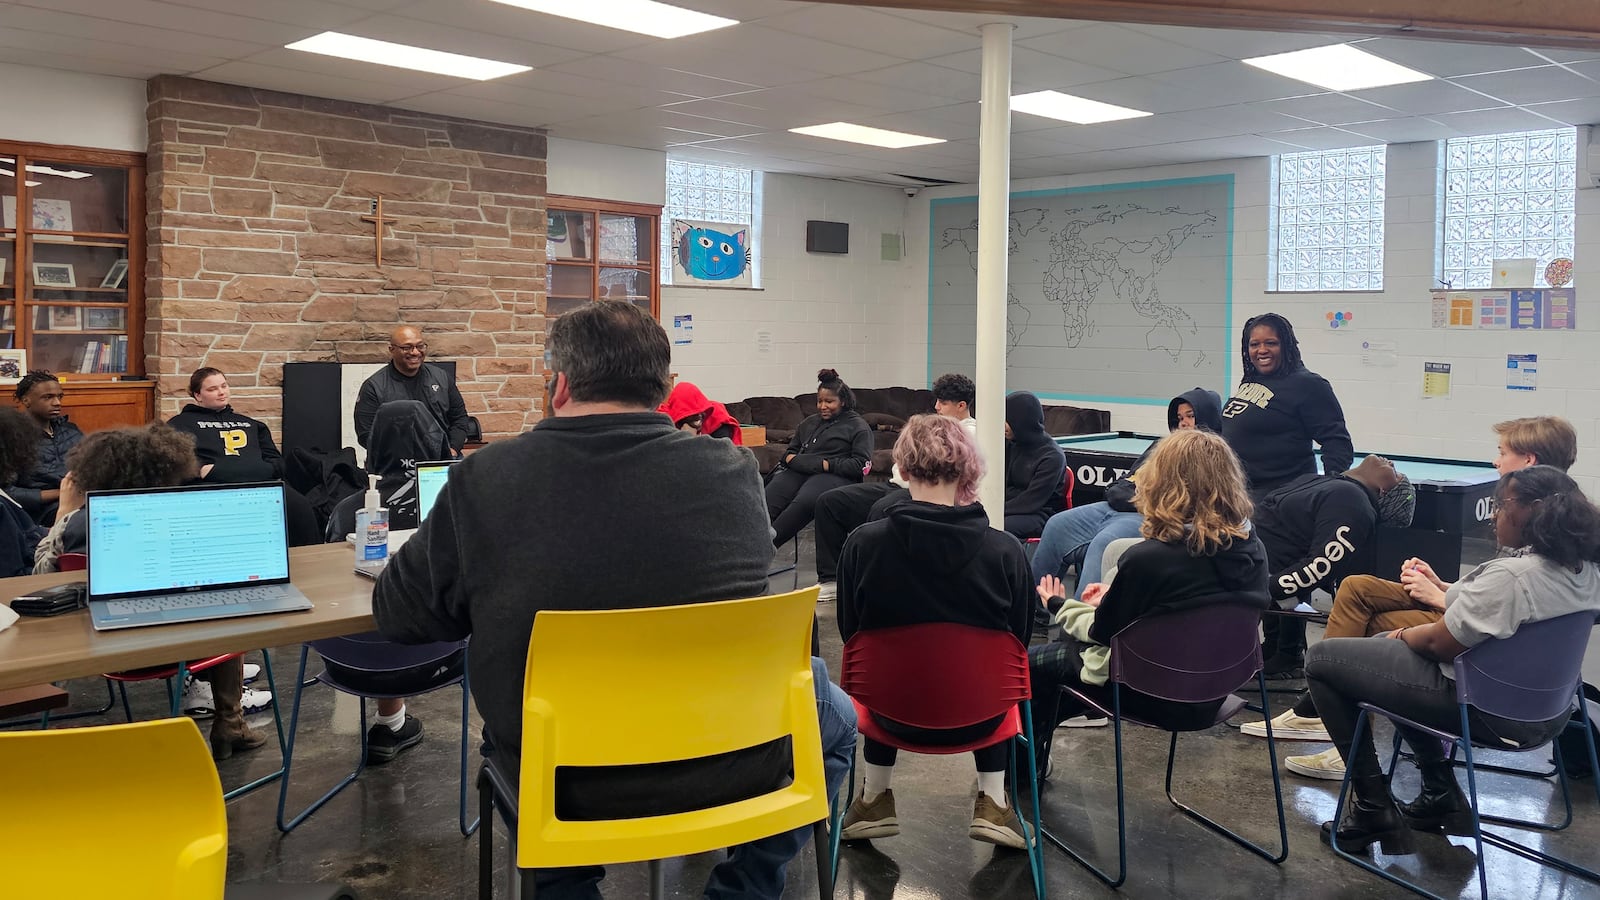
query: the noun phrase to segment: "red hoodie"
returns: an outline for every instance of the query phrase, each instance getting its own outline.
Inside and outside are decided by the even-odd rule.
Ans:
[[[742,446],[742,437],[739,424],[728,412],[723,404],[709,400],[697,386],[687,382],[679,382],[673,388],[667,400],[657,409],[671,418],[675,425],[698,414],[705,414],[698,433],[713,436],[722,426],[731,426],[730,440],[736,445]]]

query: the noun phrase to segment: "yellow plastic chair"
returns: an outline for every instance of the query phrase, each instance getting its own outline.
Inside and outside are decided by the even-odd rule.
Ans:
[[[829,810],[809,652],[817,587],[786,594],[722,602],[609,611],[543,611],[537,615],[530,642],[524,687],[520,791],[490,762],[480,772],[480,898],[493,894],[491,812],[497,808],[513,829],[514,857],[526,896],[533,896],[533,869],[650,861],[652,897],[663,891],[659,860],[731,847],[808,825],[816,827],[819,887],[824,897],[833,893],[824,829]],[[757,746],[787,736],[793,740],[793,781],[777,791],[706,809],[628,819],[566,821],[556,818],[557,767],[625,766],[689,760]]]
[[[356,895],[343,885],[225,885],[227,870],[227,820],[221,784],[207,743],[192,720],[180,717],[120,725],[0,734],[0,865],[6,882],[0,896],[44,900],[79,900],[86,897],[113,897],[126,900],[352,900]],[[95,841],[89,853],[83,853],[86,838]]]

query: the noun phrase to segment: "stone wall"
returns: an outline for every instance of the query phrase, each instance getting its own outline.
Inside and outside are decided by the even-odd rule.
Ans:
[[[149,82],[147,371],[158,378],[163,419],[186,403],[187,373],[205,364],[227,372],[238,408],[279,427],[281,364],[290,361],[370,361],[387,359],[386,338],[398,322],[422,329],[432,359],[453,359],[469,412],[479,418],[487,436],[518,434],[538,420],[543,391],[536,376],[544,342],[546,142],[543,132],[161,75]],[[385,227],[382,268],[376,267],[373,223],[360,221],[377,195],[384,197]]]

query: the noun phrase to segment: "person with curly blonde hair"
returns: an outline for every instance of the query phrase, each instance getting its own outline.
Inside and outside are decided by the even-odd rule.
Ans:
[[[1239,460],[1222,438],[1203,431],[1175,431],[1159,442],[1140,471],[1134,502],[1143,517],[1142,539],[1122,553],[1110,582],[1087,585],[1080,600],[1068,600],[1060,578],[1046,574],[1036,588],[1042,602],[1066,601],[1056,619],[1064,631],[1060,641],[1032,648],[1029,653],[1036,770],[1041,778],[1048,777],[1050,738],[1057,724],[1085,713],[1084,705],[1060,690],[1064,684],[1109,702],[1109,643],[1115,634],[1139,619],[1214,604],[1242,604],[1264,610],[1269,603],[1269,572],[1265,549],[1248,522],[1252,507]],[[1182,704],[1123,689],[1121,707],[1127,715],[1182,731],[1211,724],[1221,701]]]

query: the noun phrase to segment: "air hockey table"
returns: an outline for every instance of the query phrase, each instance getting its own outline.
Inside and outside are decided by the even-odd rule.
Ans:
[[[1386,578],[1397,578],[1401,562],[1412,555],[1424,559],[1447,579],[1464,563],[1472,566],[1494,555],[1490,505],[1499,474],[1489,463],[1448,459],[1383,454],[1413,483],[1418,499],[1412,525],[1406,529],[1380,528],[1373,573]],[[1158,436],[1125,432],[1056,437],[1075,479],[1073,501],[1075,506],[1103,500],[1106,486],[1126,472]],[[1358,451],[1355,458],[1358,462],[1366,453]]]

